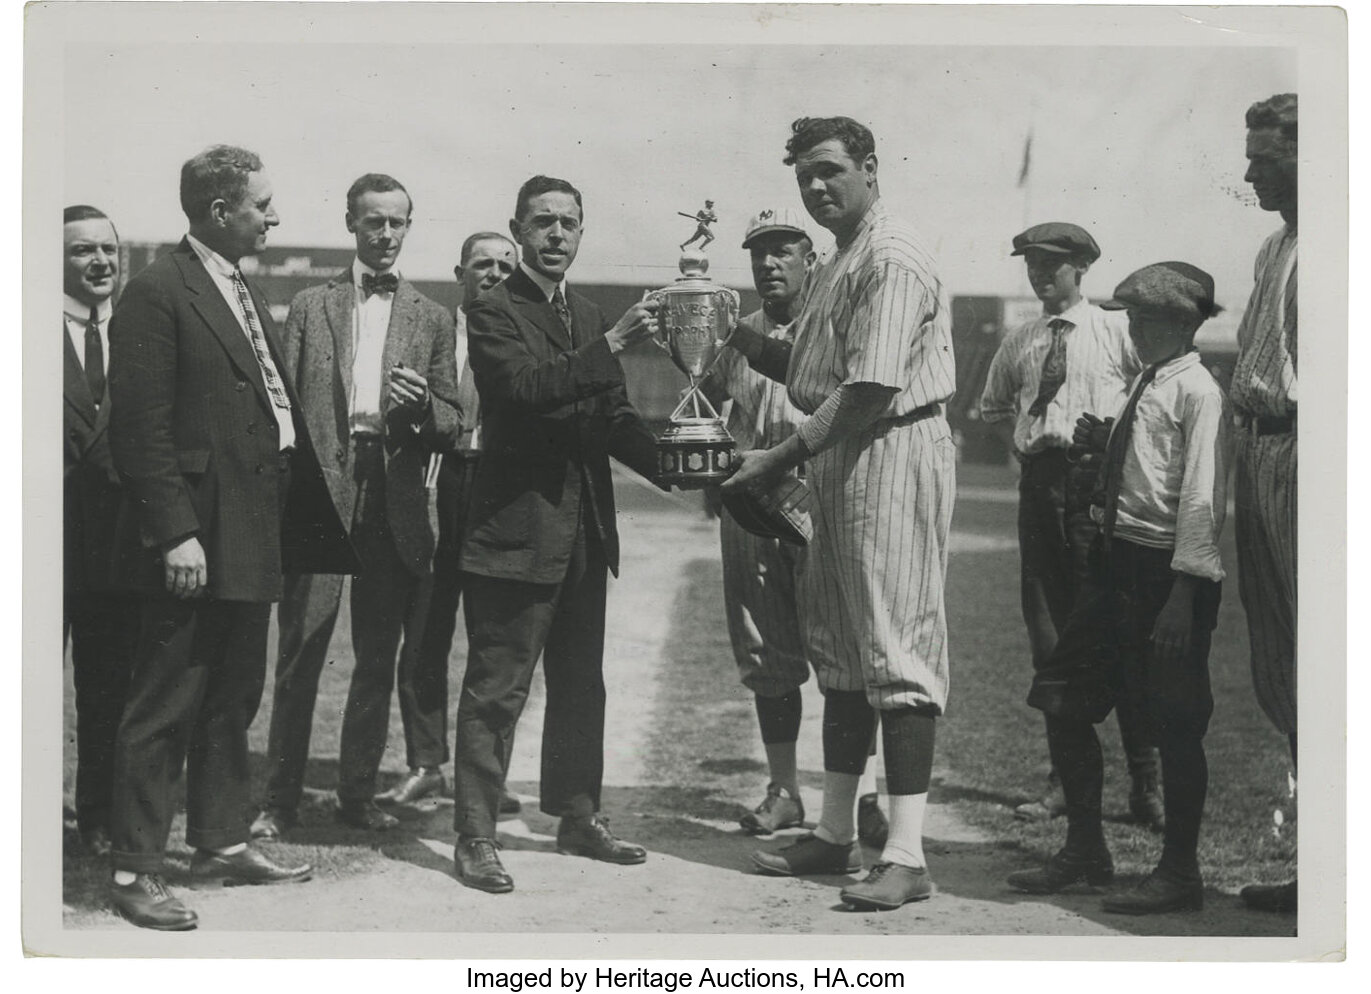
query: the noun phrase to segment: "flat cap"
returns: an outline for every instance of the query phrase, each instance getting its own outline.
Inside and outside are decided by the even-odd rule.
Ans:
[[[1013,256],[1023,255],[1030,248],[1070,255],[1078,255],[1086,257],[1092,262],[1100,258],[1101,250],[1091,235],[1082,227],[1066,222],[1048,222],[1033,226],[1013,238]]]
[[[1167,261],[1146,266],[1129,275],[1116,287],[1112,299],[1101,304],[1102,309],[1121,310],[1131,307],[1154,309],[1207,319],[1223,310],[1214,303],[1214,281],[1210,275],[1197,267],[1183,262]]]
[[[799,211],[791,208],[767,209],[761,211],[749,220],[741,247],[747,248],[754,239],[762,235],[777,231],[783,231],[809,237]]]

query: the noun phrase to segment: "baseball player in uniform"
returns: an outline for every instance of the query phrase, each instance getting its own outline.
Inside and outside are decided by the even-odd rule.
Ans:
[[[1297,292],[1298,106],[1296,94],[1280,94],[1253,105],[1246,113],[1248,168],[1244,179],[1252,184],[1262,210],[1280,212],[1285,224],[1266,239],[1257,256],[1254,287],[1238,331],[1239,354],[1229,391],[1237,423],[1235,498],[1239,590],[1248,620],[1253,680],[1258,702],[1278,730],[1288,735],[1292,762],[1297,758],[1296,696],[1297,540]],[[1240,893],[1248,907],[1292,913],[1297,910],[1297,881],[1275,885],[1251,885]]]
[[[1053,650],[1080,588],[1086,582],[1088,551],[1097,529],[1089,514],[1088,497],[1073,486],[1067,452],[1077,419],[1087,413],[1103,419],[1116,415],[1127,399],[1129,381],[1143,369],[1123,321],[1082,297],[1081,279],[1101,252],[1090,232],[1072,223],[1049,222],[1032,226],[1012,239],[1013,255],[1023,256],[1033,290],[1043,304],[1042,315],[1012,330],[1001,343],[990,366],[981,400],[981,419],[996,426],[1020,465],[1018,531],[1021,556],[1021,603],[1035,671],[1043,666]],[[1165,818],[1157,781],[1158,755],[1140,735],[1138,719],[1128,707],[1118,708],[1118,721],[1132,782],[1129,810],[1139,822],[1159,828]],[[1065,811],[1058,772],[1054,766],[1048,794],[1014,809],[1017,818],[1046,818]]]
[[[863,866],[853,821],[858,784],[879,715],[890,805],[889,839],[866,879],[842,889],[842,900],[861,909],[891,909],[932,895],[922,846],[922,828],[932,764],[935,718],[944,711],[948,690],[948,647],[943,592],[955,481],[955,448],[942,408],[955,386],[948,296],[912,227],[888,213],[879,196],[874,138],[866,127],[847,117],[796,120],[787,147],[806,209],[836,240],[808,277],[793,346],[740,329],[729,338],[756,369],[787,382],[790,400],[808,416],[788,439],[766,450],[742,453],[740,468],[723,490],[771,487],[786,472],[804,462],[813,497],[814,536],[805,571],[817,594],[806,602],[806,645],[825,694],[823,811],[815,831],[781,850],[753,855],[759,871],[780,874],[855,873]]]
[[[802,717],[802,685],[810,678],[801,619],[805,547],[751,533],[724,509],[720,518],[725,611],[733,651],[743,685],[752,691],[770,776],[764,800],[740,821],[744,829],[757,835],[802,825],[806,816],[798,785],[796,745]],[[739,322],[753,332],[789,342],[804,278],[816,257],[800,213],[784,208],[763,210],[749,222],[742,247],[750,252],[755,285],[763,305]],[[770,448],[792,435],[804,417],[787,399],[785,386],[751,369],[739,351],[724,349],[703,386],[712,401],[732,400],[726,427],[741,450]],[[883,835],[885,819],[876,803],[875,772],[873,763],[863,776],[858,826]]]

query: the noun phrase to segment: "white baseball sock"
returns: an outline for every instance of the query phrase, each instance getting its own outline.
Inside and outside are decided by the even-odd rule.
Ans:
[[[855,808],[860,775],[826,771],[824,777],[824,788],[822,813],[814,834],[824,841],[835,844],[846,845],[851,843],[855,837]]]
[[[889,795],[890,810],[889,815],[889,836],[881,857],[881,862],[891,862],[910,867],[924,867],[926,863],[922,845],[924,815],[928,796],[926,792],[921,794],[903,795]]]

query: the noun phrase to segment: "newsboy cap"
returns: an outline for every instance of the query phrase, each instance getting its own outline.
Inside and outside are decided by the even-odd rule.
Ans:
[[[1210,275],[1197,267],[1183,262],[1167,261],[1146,266],[1129,275],[1116,287],[1112,299],[1101,304],[1102,309],[1121,310],[1131,307],[1154,309],[1205,319],[1213,316],[1223,309],[1214,303],[1214,281]]]
[[[1091,235],[1082,227],[1066,222],[1048,222],[1033,226],[1013,238],[1012,256],[1022,255],[1031,248],[1068,255],[1084,256],[1092,263],[1100,257],[1101,250]]]
[[[778,209],[764,209],[749,220],[741,248],[748,248],[755,238],[776,231],[782,231],[809,237],[799,212],[791,208],[780,208]]]

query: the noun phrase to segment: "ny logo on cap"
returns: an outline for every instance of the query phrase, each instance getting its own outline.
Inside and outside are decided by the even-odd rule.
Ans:
[[[760,220],[764,221],[770,219],[774,213],[771,209],[767,209],[760,212],[758,216]]]

